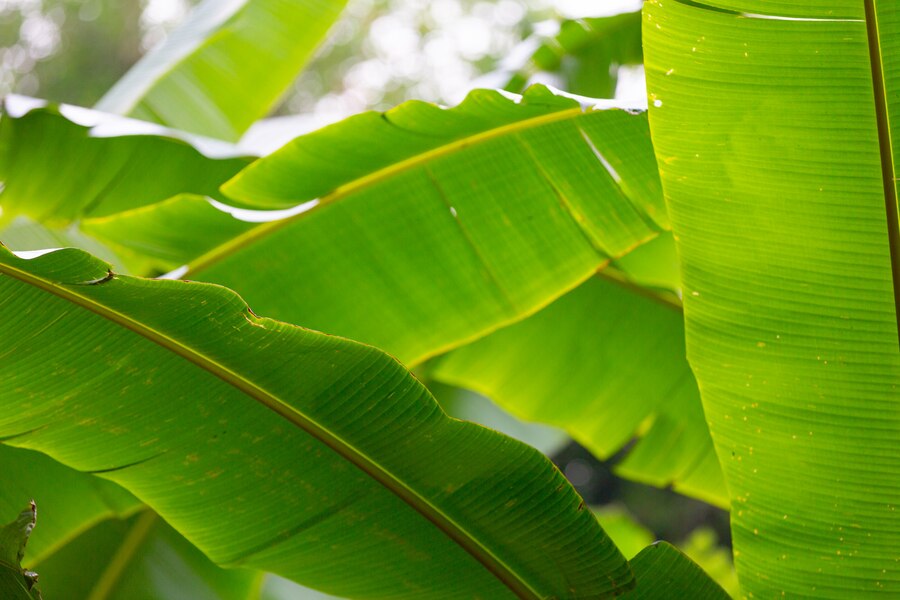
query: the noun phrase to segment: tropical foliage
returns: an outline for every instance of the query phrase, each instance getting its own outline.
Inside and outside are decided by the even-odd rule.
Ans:
[[[736,0],[650,0],[639,13],[563,23],[508,80],[507,91],[475,90],[452,109],[412,100],[385,112],[367,112],[297,137],[273,153],[242,136],[275,105],[338,17],[344,2],[205,1],[165,43],[147,55],[92,109],[8,96],[0,125],[0,332],[3,360],[0,364],[0,510],[11,519],[31,497],[41,510],[35,536],[34,504],[0,532],[0,587],[11,598],[38,598],[34,566],[45,598],[361,598],[592,598],[857,597],[900,594],[898,350],[896,284],[900,242],[892,127],[900,9],[883,2],[772,0],[764,9]],[[677,549],[638,526],[624,511],[593,511],[543,453],[531,431],[494,414],[481,425],[458,419],[451,386],[478,391],[518,419],[556,426],[600,459],[618,455],[619,476],[676,491],[730,510],[736,573],[701,531]],[[584,96],[611,96],[619,67],[645,61],[650,112]],[[552,72],[579,96],[527,82],[538,72]]]

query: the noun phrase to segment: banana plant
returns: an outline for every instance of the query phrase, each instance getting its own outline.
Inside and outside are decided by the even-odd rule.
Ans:
[[[746,597],[839,598],[893,597],[900,593],[900,516],[897,507],[900,466],[900,357],[897,334],[900,263],[896,181],[897,115],[900,13],[898,4],[876,0],[811,2],[774,0],[770,2],[650,0],[645,7],[644,40],[653,139],[681,258],[688,357],[698,381],[710,429],[729,490],[736,568]]]
[[[148,585],[156,542],[192,574],[194,587],[263,599],[261,570],[347,598],[476,598],[725,597],[725,592],[693,562],[664,542],[624,556],[561,474],[539,452],[498,433],[450,418],[414,375],[481,391],[514,415],[559,426],[600,457],[640,438],[618,469],[631,478],[676,489],[730,509],[741,595],[750,597],[891,597],[900,593],[897,499],[900,364],[897,323],[900,252],[893,127],[900,8],[878,0],[648,1],[643,12],[644,61],[648,76],[649,128],[646,114],[534,86],[519,97],[483,89],[452,110],[414,101],[385,113],[368,112],[304,136],[264,158],[234,141],[289,82],[287,71],[274,73],[246,113],[237,114],[216,65],[245,66],[291,39],[289,23],[309,27],[293,63],[300,65],[342,3],[302,3],[256,50],[244,47],[284,4],[249,0],[200,8],[183,31],[123,80],[99,107],[190,130],[190,134],[76,108],[18,102],[0,119],[1,239],[15,251],[0,249],[2,451],[11,451],[2,504],[11,516],[31,495],[48,497],[50,539],[35,547],[33,560],[56,577],[76,577],[68,562],[86,544],[109,549],[106,565],[84,587],[98,598]],[[19,536],[2,543],[4,575],[23,582]],[[75,245],[113,260],[115,266],[79,249],[33,252],[43,245]],[[143,279],[126,273],[196,279],[207,283]],[[219,574],[216,564],[255,570]],[[191,89],[191,105],[173,100]]]

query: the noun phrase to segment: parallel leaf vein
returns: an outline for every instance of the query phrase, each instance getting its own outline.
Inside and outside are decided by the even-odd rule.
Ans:
[[[323,443],[340,456],[364,472],[430,522],[482,565],[522,600],[541,600],[543,596],[530,587],[525,579],[480,542],[475,536],[394,475],[352,444],[271,392],[192,347],[91,298],[68,287],[59,285],[8,264],[0,264],[0,273],[47,292],[89,311],[149,340],[183,358],[235,388]],[[184,283],[201,286],[209,284]]]

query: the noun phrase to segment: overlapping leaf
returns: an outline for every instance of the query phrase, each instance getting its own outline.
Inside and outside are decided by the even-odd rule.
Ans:
[[[666,222],[643,115],[617,110],[585,110],[574,101],[534,87],[520,101],[496,92],[476,91],[460,106],[450,110],[414,101],[382,114],[365,113],[298,139],[243,172],[223,188],[229,196],[256,208],[285,208],[317,199],[318,207],[293,217],[261,225],[192,262],[187,277],[221,283],[242,291],[255,306],[280,318],[377,345],[410,364],[528,314],[584,280],[610,259],[653,237]]]
[[[0,179],[3,183],[0,205],[5,223],[21,213],[49,225],[64,225],[84,216],[102,216],[158,202],[180,193],[193,193],[219,198],[218,186],[251,162],[242,150],[228,144],[189,136],[148,123],[130,120],[66,105],[56,106],[17,97],[11,97],[4,100],[4,113],[0,123]]]
[[[413,362],[520,317],[559,295],[613,256],[621,256],[666,224],[653,171],[645,168],[650,157],[642,117],[619,111],[587,111],[569,100],[535,87],[519,105],[495,93],[482,92],[452,111],[414,102],[381,116],[371,113],[301,138],[228,184],[248,203],[279,209],[304,201],[323,204],[297,216],[260,225],[235,220],[198,196],[182,195],[154,205],[82,222],[83,230],[106,241],[122,255],[151,256],[169,270],[206,252],[187,275],[231,285],[283,318],[383,346],[403,360]],[[681,316],[639,296],[642,290],[592,282],[542,319],[497,335],[462,352],[479,373],[461,368],[457,357],[440,377],[480,390],[522,417],[561,425],[599,456],[607,457],[628,442],[640,427],[647,438],[621,467],[622,474],[657,485],[675,484],[681,491],[722,504],[724,494],[692,379],[683,357]],[[666,233],[616,262],[645,285],[677,287],[671,239]],[[512,375],[527,353],[545,368],[525,369],[513,390],[495,383]],[[471,162],[484,144],[501,164],[486,169]],[[517,198],[505,188],[511,181],[533,179],[535,184]],[[659,376],[622,369],[632,357]],[[610,333],[633,349],[626,360]],[[546,347],[560,348],[553,361],[542,361]],[[339,162],[336,151],[363,158]],[[599,334],[586,343],[582,338],[592,326]],[[484,176],[471,181],[463,167]],[[363,137],[377,142],[379,147],[364,146]],[[620,408],[620,398],[629,398],[627,411]],[[444,126],[426,136],[435,122]],[[533,276],[544,278],[537,290]],[[451,194],[462,194],[449,206]]]
[[[23,569],[20,564],[24,556],[25,548],[36,521],[36,506],[32,501],[29,506],[19,514],[17,518],[12,522],[0,527],[0,596],[9,600],[41,600],[41,594],[37,585],[37,574]]]
[[[890,2],[772,0],[765,3],[717,0],[700,3],[658,0],[647,3],[644,31],[653,136],[682,259],[688,352],[730,490],[736,566],[744,593],[756,597],[868,598],[900,595],[900,512],[897,508],[900,476],[900,355],[897,332],[896,275],[899,237],[896,205],[897,117],[900,6]]]
[[[214,564],[151,511],[146,510],[126,520],[108,519],[98,524],[40,564],[42,591],[47,598],[73,598],[115,600],[155,600],[185,598],[196,600],[258,600],[263,573],[240,569],[222,569]]]
[[[225,140],[236,141],[251,124],[268,113],[318,46],[346,3],[346,0],[206,0],[158,47],[153,49],[106,94],[97,105],[98,110],[128,115],[184,130]]]
[[[41,506],[41,526],[28,542],[25,563],[29,566],[36,564],[84,530],[103,519],[128,515],[141,507],[141,503],[122,488],[108,481],[72,470],[39,453],[2,444],[0,448],[0,471],[4,481],[0,489],[0,510],[4,514],[12,514],[21,507],[23,495],[32,498]]]
[[[727,504],[727,497],[705,423],[696,384],[684,355],[683,321],[679,302],[660,295],[643,295],[632,284],[596,276],[534,315],[441,357],[428,370],[435,379],[480,391],[520,418],[555,425],[566,430],[573,438],[601,458],[609,458],[640,432],[642,437],[618,468],[628,477],[659,486],[673,483],[676,489],[720,505]]]
[[[561,76],[565,81],[564,89],[572,93],[599,98],[610,98],[614,96],[618,77],[618,68],[623,65],[639,65],[642,61],[641,36],[641,12],[631,12],[608,17],[590,18],[562,21],[556,35],[543,39],[525,65],[515,73],[505,87],[509,91],[520,92],[537,73],[549,73]]]
[[[665,542],[658,542],[641,551],[630,563],[635,571],[637,584],[633,590],[623,596],[629,600],[668,600],[674,598],[689,598],[693,600],[727,600],[731,597],[696,564],[674,547]]]
[[[110,274],[107,265],[78,250],[62,250],[24,261],[3,249],[0,284],[6,359],[0,363],[0,397],[6,410],[0,418],[0,436],[15,436],[15,445],[37,449],[76,469],[99,473],[131,490],[218,563],[263,568],[339,595],[368,598],[602,597],[628,587],[631,577],[626,563],[562,476],[537,450],[483,428],[447,418],[424,388],[394,360],[374,348],[254,316],[237,296],[223,287],[177,281],[143,280]]]

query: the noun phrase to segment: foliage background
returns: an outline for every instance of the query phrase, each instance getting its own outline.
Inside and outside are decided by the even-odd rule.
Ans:
[[[522,64],[536,47],[536,37],[553,33],[561,18],[607,15],[640,7],[640,2],[627,0],[598,3],[558,0],[438,0],[426,3],[416,0],[353,0],[309,68],[302,73],[276,112],[281,115],[297,115],[310,120],[310,129],[368,109],[383,110],[412,97],[447,104],[456,103],[473,87],[502,87],[511,70]],[[149,48],[161,41],[198,0],[0,0],[0,95],[16,93],[84,106],[92,106]],[[616,478],[608,468],[575,443],[564,442],[551,456],[590,505],[622,503],[659,538],[681,542],[698,528],[710,527],[715,534],[702,532],[687,543],[711,546],[716,538],[727,547],[731,543],[726,512],[665,490],[659,490]],[[639,102],[645,101],[642,68],[622,68],[616,97]],[[461,401],[483,411],[487,401],[468,393]],[[564,82],[547,75],[541,80],[565,88]]]

